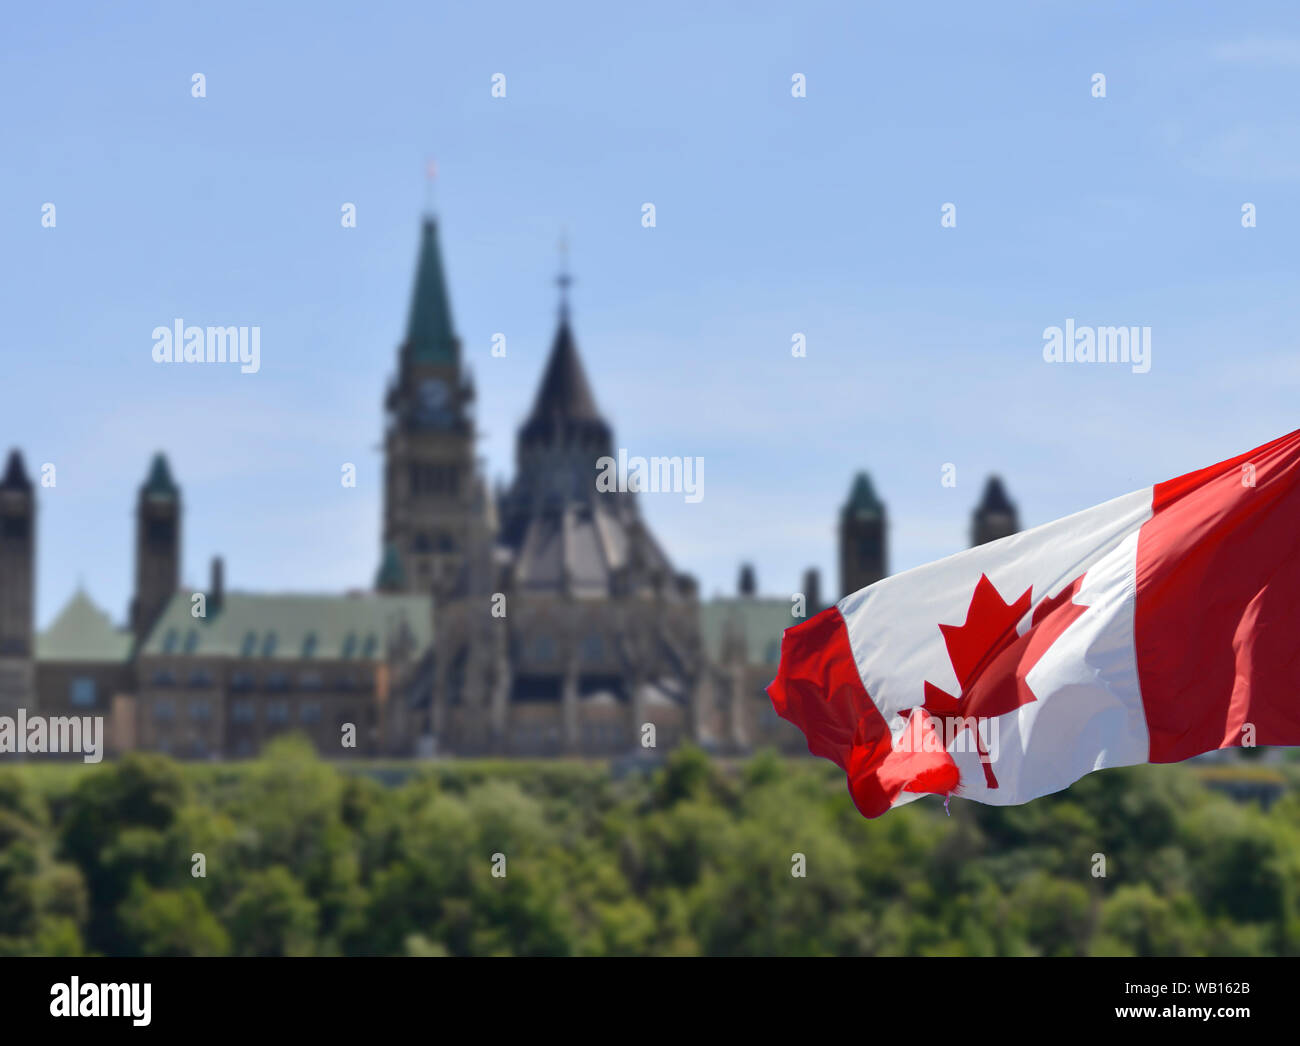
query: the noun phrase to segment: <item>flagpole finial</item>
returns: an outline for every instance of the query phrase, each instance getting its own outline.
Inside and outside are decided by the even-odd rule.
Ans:
[[[425,174],[425,212],[427,216],[432,217],[434,213],[434,184],[438,174],[436,159],[430,156],[426,159]]]
[[[558,243],[559,263],[559,269],[556,282],[560,289],[559,313],[562,321],[567,321],[569,312],[568,290],[573,281],[568,268],[568,240],[567,233],[562,230]]]

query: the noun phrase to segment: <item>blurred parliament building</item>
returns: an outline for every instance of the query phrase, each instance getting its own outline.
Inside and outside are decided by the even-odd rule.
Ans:
[[[34,628],[37,493],[18,450],[10,454],[0,482],[0,715],[103,716],[109,755],[142,748],[194,759],[252,757],[277,733],[302,731],[326,757],[472,755],[612,757],[641,750],[651,724],[657,751],[690,739],[717,753],[742,753],[762,746],[806,752],[800,731],[776,717],[763,689],[775,675],[783,629],[797,623],[795,594],[760,597],[753,568],[742,566],[735,596],[700,599],[695,579],[677,570],[641,515],[636,492],[598,492],[596,459],[617,453],[612,427],[595,402],[562,293],[557,330],[532,408],[517,432],[515,477],[507,487],[491,490],[475,451],[474,390],[452,322],[435,221],[424,220],[407,331],[386,397],[383,546],[373,590],[327,596],[226,591],[220,558],[202,591],[181,587],[182,492],[164,456],[156,455],[137,494],[134,591],[125,628],[78,590],[43,633]],[[853,592],[887,575],[886,511],[865,472],[857,474],[839,517],[840,593]],[[973,514],[972,543],[982,543],[1017,531],[1017,511],[994,476]],[[825,607],[817,571],[809,570],[801,584],[805,617]]]

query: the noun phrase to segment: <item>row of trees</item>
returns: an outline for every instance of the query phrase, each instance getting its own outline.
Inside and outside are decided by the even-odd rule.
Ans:
[[[252,763],[197,766],[141,754],[93,768],[28,765],[0,769],[0,954],[220,955],[407,954],[693,954],[794,955],[849,954],[1147,955],[1300,954],[1300,801],[1291,789],[1266,811],[1204,788],[1190,767],[1146,767],[1093,773],[1068,791],[1021,807],[995,808],[953,800],[951,818],[930,798],[867,823],[852,808],[840,773],[825,763],[760,755],[740,765],[718,765],[696,750],[681,750],[653,774],[614,778],[606,767],[571,763],[455,762],[420,769],[397,787],[320,762],[305,743],[287,739]]]

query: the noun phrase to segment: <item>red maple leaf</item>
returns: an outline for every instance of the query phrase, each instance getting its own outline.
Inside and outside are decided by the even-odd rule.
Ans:
[[[1088,608],[1072,602],[1084,579],[1082,574],[1056,596],[1044,599],[1034,608],[1029,629],[1021,635],[1015,630],[1032,603],[1032,586],[1012,604],[1006,604],[988,577],[982,574],[975,588],[964,625],[939,625],[961,691],[957,698],[926,680],[923,708],[943,721],[944,736],[948,741],[967,728],[974,734],[988,787],[998,788],[976,720],[1005,715],[1036,699],[1025,678],[1056,639]]]

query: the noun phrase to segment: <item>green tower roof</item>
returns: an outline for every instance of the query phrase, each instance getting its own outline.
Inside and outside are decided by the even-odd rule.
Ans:
[[[172,478],[167,460],[164,454],[159,452],[153,458],[148,476],[142,489],[144,495],[157,498],[175,498],[179,493],[179,489]]]
[[[883,505],[877,497],[869,477],[866,472],[859,472],[855,477],[848,501],[844,507],[844,513],[852,515],[883,514]]]
[[[407,345],[413,361],[425,363],[454,363],[456,359],[456,345],[435,222],[432,218],[426,218],[423,224],[421,243],[407,329]]]

